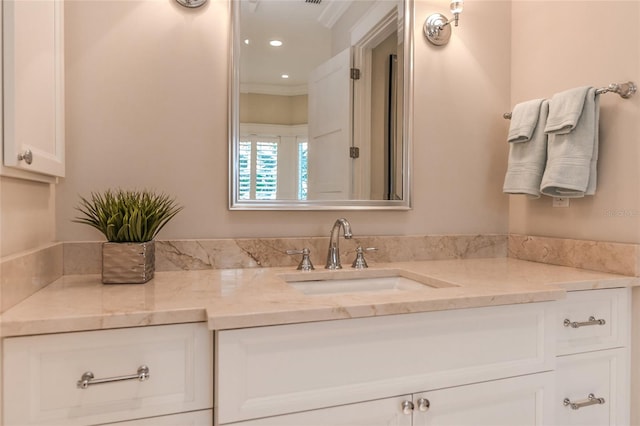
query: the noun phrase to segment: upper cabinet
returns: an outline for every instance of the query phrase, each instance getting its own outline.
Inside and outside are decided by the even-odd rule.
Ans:
[[[3,79],[3,161],[2,174],[43,180],[46,176],[63,177],[65,172],[64,137],[64,79],[63,0],[40,0],[34,1],[6,0],[2,2]]]

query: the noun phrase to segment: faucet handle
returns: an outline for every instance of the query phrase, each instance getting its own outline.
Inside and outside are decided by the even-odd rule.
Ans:
[[[363,269],[368,268],[367,262],[366,261],[364,257],[364,252],[367,251],[377,251],[378,249],[373,247],[365,248],[360,247],[362,246],[358,246],[356,250],[356,257],[353,263],[352,262],[352,267],[356,269]]]
[[[310,250],[306,247],[301,250],[288,250],[285,252],[289,255],[302,254],[302,258],[296,270],[310,271],[315,269],[310,259]]]

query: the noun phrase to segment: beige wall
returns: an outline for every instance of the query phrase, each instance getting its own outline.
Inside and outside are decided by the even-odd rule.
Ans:
[[[552,96],[555,92],[581,85],[605,86],[613,82],[633,81],[640,82],[640,1],[517,1],[513,2],[511,67],[512,79],[511,96],[512,104],[528,99]],[[551,208],[551,198],[543,197],[538,200],[528,200],[520,196],[512,196],[510,203],[509,232],[546,236],[636,243],[640,243],[640,122],[640,95],[625,101],[613,93],[601,96],[600,139],[600,151],[598,167],[598,189],[595,196],[572,200],[569,209]],[[610,16],[614,25],[605,24]]]
[[[0,176],[0,257],[6,256],[48,244],[55,239],[55,193],[54,186],[46,183],[34,182]]]
[[[277,124],[282,125],[294,125],[307,124],[308,120],[308,99],[307,95],[284,96],[282,95],[271,95],[251,93],[241,93],[239,113],[241,123]]]
[[[433,10],[446,10],[446,1],[416,1],[415,122],[413,211],[407,212],[231,212],[227,211],[227,135],[226,128],[227,6],[224,0],[213,0],[203,9],[187,10],[170,1],[67,2],[67,31],[68,173],[56,189],[56,229],[60,240],[100,238],[95,232],[72,223],[77,195],[114,186],[152,187],[176,195],[188,208],[168,226],[162,237],[206,238],[210,237],[324,234],[331,220],[341,213],[351,219],[359,233],[385,234],[491,232],[506,231],[506,197],[499,193],[506,155],[502,141],[507,124],[497,117],[517,102],[583,84],[600,85],[630,79],[640,82],[640,4],[626,1],[556,1],[476,2],[468,4],[450,45],[439,49],[425,43],[421,33],[422,20]],[[509,232],[640,243],[640,175],[638,168],[640,148],[639,96],[624,101],[612,94],[602,96],[601,149],[598,195],[573,202],[569,209],[550,208],[550,199],[529,200],[516,196],[509,197]],[[46,185],[1,177],[2,256],[37,246],[52,240],[54,189]],[[616,25],[608,25],[605,38],[601,32],[602,16],[616,16]],[[483,18],[494,15],[493,26],[483,27]],[[33,221],[36,227],[18,225]]]
[[[226,0],[212,0],[203,9],[187,10],[170,1],[73,1],[66,4],[67,152],[67,176],[57,187],[57,228],[59,240],[96,240],[101,236],[91,229],[70,222],[78,195],[116,186],[152,187],[173,194],[187,207],[162,232],[160,238],[199,238],[325,235],[337,216],[347,216],[358,235],[441,233],[504,233],[507,228],[507,197],[500,193],[506,158],[503,142],[506,126],[500,115],[509,106],[509,22],[510,4],[506,2],[481,2],[465,11],[464,24],[455,29],[452,41],[445,49],[428,45],[421,35],[423,21],[429,12],[448,9],[448,1],[416,1],[415,118],[413,160],[413,210],[406,212],[247,212],[227,210],[227,51],[228,13]]]

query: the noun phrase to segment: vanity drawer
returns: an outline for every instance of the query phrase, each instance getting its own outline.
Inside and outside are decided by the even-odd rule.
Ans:
[[[556,424],[569,426],[574,425],[612,426],[629,424],[629,397],[628,352],[626,348],[620,348],[559,357],[557,361],[555,406]],[[575,408],[571,407],[570,402],[578,404]],[[593,399],[588,399],[591,394]]]
[[[553,306],[549,303],[528,304],[386,316],[222,331],[217,333],[218,362],[217,385],[217,415],[220,424],[339,405],[529,373],[552,370],[555,363],[555,337],[553,333]]]
[[[557,320],[558,354],[562,355],[627,346],[629,345],[630,301],[629,289],[624,288],[568,292],[566,299],[558,302]]]
[[[10,338],[3,341],[3,378],[5,385],[3,394],[4,412],[4,425],[89,425],[212,408],[213,347],[212,334],[203,323],[119,329]],[[83,389],[78,383],[85,372],[92,372],[95,378]],[[141,366],[147,366],[149,377],[142,382],[136,376]],[[126,380],[111,380],[97,384],[101,379],[125,378]]]

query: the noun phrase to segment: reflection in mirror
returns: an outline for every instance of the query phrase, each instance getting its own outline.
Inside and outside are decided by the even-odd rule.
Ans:
[[[410,0],[233,0],[231,123],[230,157],[230,209],[280,209],[409,208],[409,149],[412,54],[412,25]]]

